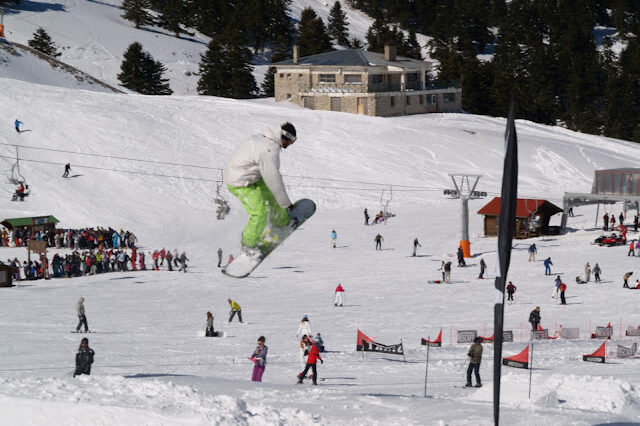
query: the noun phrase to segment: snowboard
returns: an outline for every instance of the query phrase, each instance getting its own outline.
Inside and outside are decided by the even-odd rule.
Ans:
[[[316,207],[315,203],[311,200],[307,199],[302,199],[295,202],[290,212],[291,222],[286,226],[273,229],[270,234],[272,241],[269,251],[263,253],[261,257],[253,257],[243,252],[236,257],[235,256],[233,261],[221,269],[222,273],[228,276],[236,278],[242,278],[246,277],[254,270],[284,241],[299,227],[315,213]]]

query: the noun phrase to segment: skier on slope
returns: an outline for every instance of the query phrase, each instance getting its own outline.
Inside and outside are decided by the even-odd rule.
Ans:
[[[337,236],[337,234],[335,230],[332,230],[331,234],[330,235],[332,242],[332,247],[335,248],[336,248]]]
[[[457,254],[458,266],[461,267],[465,267],[466,265],[466,263],[464,259],[464,255],[463,250],[461,246],[459,246],[457,250]]]
[[[486,263],[485,263],[483,258],[481,258],[480,263],[480,272],[478,278],[479,279],[484,279],[484,274],[486,267]]]
[[[223,251],[222,248],[219,248],[217,252],[218,260],[218,262],[217,267],[220,268],[221,266],[222,259],[223,255]]]
[[[211,312],[207,312],[207,323],[205,335],[207,337],[215,337],[214,325],[213,324],[214,318]]]
[[[268,347],[264,344],[266,339],[263,335],[258,338],[258,345],[249,359],[254,362],[254,368],[252,374],[252,381],[262,382],[262,378],[266,365],[266,360],[268,351]]]
[[[178,270],[178,272],[183,271],[186,273],[187,272],[187,268],[188,266],[186,262],[190,260],[186,257],[186,253],[183,251],[179,258],[180,266],[180,267]]]
[[[420,247],[422,247],[419,242],[417,237],[415,237],[413,243],[413,250],[412,257],[415,257],[416,255],[418,245]]]
[[[517,288],[510,280],[506,288],[508,295],[508,301],[513,301],[513,295],[515,292]]]
[[[593,270],[595,281],[596,283],[600,283],[601,279],[600,280],[601,269],[598,263],[595,264]]]
[[[17,133],[21,133],[20,126],[23,123],[17,119],[16,119],[14,123],[15,129]]]
[[[241,241],[244,252],[250,256],[260,260],[270,248],[269,231],[270,226],[281,227],[286,226],[290,221],[290,212],[292,205],[286,191],[280,170],[280,149],[286,149],[296,141],[296,129],[291,123],[287,122],[279,126],[265,130],[261,135],[256,135],[237,146],[228,161],[225,172],[228,190],[240,200],[249,215],[249,220],[242,233]]]
[[[376,250],[382,250],[382,246],[381,244],[384,239],[380,234],[378,234],[374,237],[374,241],[376,242]]]
[[[65,165],[65,169],[64,172],[62,176],[63,178],[67,178],[71,169],[70,163],[68,163]]]
[[[343,306],[344,298],[344,290],[340,283],[339,283],[335,290],[334,306],[338,306],[342,307]]]
[[[543,264],[545,268],[545,275],[551,275],[551,270],[550,266],[554,264],[552,262],[549,256],[548,258],[544,260]]]
[[[296,336],[296,337],[300,337],[301,335],[305,335],[305,334],[310,337],[312,336],[312,332],[310,322],[307,314],[304,314],[297,331]]]
[[[308,356],[305,368],[298,376],[298,384],[302,384],[309,369],[311,369],[313,373],[311,377],[313,385],[317,385],[317,371],[316,364],[319,359],[322,364],[323,360],[320,355],[319,350],[316,344],[312,343]]]
[[[535,263],[535,256],[537,252],[537,248],[535,244],[536,243],[534,243],[530,245],[528,249],[529,258],[529,262],[534,261]]]
[[[87,321],[85,314],[84,301],[84,297],[80,297],[77,303],[76,309],[79,320],[79,322],[76,328],[76,332],[79,332],[82,326],[83,324],[85,333],[89,332]]]
[[[472,373],[475,373],[476,383],[475,387],[482,387],[481,379],[480,377],[479,370],[481,362],[483,349],[482,344],[482,337],[475,337],[474,342],[470,348],[468,354],[468,356],[470,359],[469,365],[467,371],[467,380],[466,387],[472,387]]]
[[[537,330],[539,325],[541,321],[540,311],[540,307],[536,307],[535,309],[530,312],[530,314],[528,322],[530,322],[532,326],[532,330],[535,331]]]

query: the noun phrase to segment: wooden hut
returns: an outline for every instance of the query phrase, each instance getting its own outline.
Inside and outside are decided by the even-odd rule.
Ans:
[[[544,199],[524,199],[518,198],[516,208],[516,221],[514,231],[514,238],[520,239],[548,235],[550,232],[549,222],[552,215],[563,212],[561,208]],[[498,221],[501,205],[501,197],[496,197],[477,212],[479,214],[484,215],[484,235],[487,236],[498,236]]]
[[[28,228],[29,232],[29,235],[33,235],[37,231],[55,231],[55,225],[60,221],[52,215],[47,216],[29,217],[5,219],[0,222],[0,224],[4,226],[9,230],[17,228]]]
[[[0,264],[0,287],[10,287],[13,285],[12,282],[12,272],[13,274],[12,268],[8,265],[4,264]]]

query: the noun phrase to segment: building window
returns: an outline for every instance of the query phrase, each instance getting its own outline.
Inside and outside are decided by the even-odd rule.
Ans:
[[[336,82],[336,78],[335,74],[320,74],[319,77],[319,82],[322,83],[334,83]]]
[[[411,105],[411,98],[410,96],[406,96],[406,105]]]
[[[428,104],[436,104],[437,102],[437,95],[426,95],[427,103]]]
[[[409,82],[414,82],[418,81],[418,73],[408,73],[410,74],[406,74],[407,80]]]
[[[289,99],[291,99],[291,94],[286,94],[286,98]]]
[[[395,107],[395,96],[391,96],[390,99],[390,105],[391,107]]]
[[[420,105],[424,104],[424,95],[419,95],[419,103]]]
[[[374,84],[382,84],[383,80],[383,75],[371,75],[371,83]]]
[[[446,103],[451,103],[455,102],[455,93],[444,93],[443,96],[443,102]]]
[[[284,76],[284,73],[280,73],[279,76],[281,78],[285,77]]]
[[[298,75],[298,78],[302,78],[303,76],[302,72],[301,74],[300,72]]]
[[[345,74],[344,77],[344,83],[347,84],[362,84],[362,75],[360,74]]]
[[[290,79],[291,79],[291,74],[289,73],[287,73],[287,78]]]

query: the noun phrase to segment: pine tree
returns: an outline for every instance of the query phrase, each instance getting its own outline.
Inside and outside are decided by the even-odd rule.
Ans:
[[[174,33],[175,37],[179,38],[182,31],[181,25],[188,25],[190,21],[190,14],[186,4],[186,0],[166,0],[161,12],[160,23],[163,27]]]
[[[149,0],[124,0],[121,7],[125,12],[122,17],[135,23],[135,28],[140,28],[142,26],[153,24],[153,18],[147,11],[151,6]]]
[[[286,60],[289,55],[288,53],[290,46],[290,38],[286,35],[281,35],[276,42],[276,48],[271,58],[271,64],[281,61]],[[264,96],[269,97],[273,97],[275,93],[275,80],[276,67],[270,66],[264,78],[262,85],[262,91]]]
[[[330,11],[328,22],[328,32],[331,38],[339,45],[349,47],[350,45],[348,35],[348,26],[346,14],[347,13],[342,10],[340,2],[337,0],[336,1]]]
[[[416,34],[414,30],[410,30],[408,36],[406,40],[406,51],[403,55],[408,57],[421,60],[423,59],[420,45],[418,42]]]
[[[207,52],[201,56],[200,69],[200,78],[198,82],[198,90],[200,94],[214,96],[218,96],[239,99],[245,99],[252,98],[257,92],[257,88],[250,64],[252,54],[247,48],[243,47],[236,40],[223,37],[213,39],[209,44]]]
[[[172,91],[167,83],[168,79],[161,78],[166,68],[159,61],[155,61],[150,54],[144,51],[142,45],[137,42],[133,42],[128,48],[124,55],[120,74],[118,74],[118,79],[124,87],[142,94],[153,95],[170,95]]]
[[[323,21],[315,12],[312,8],[305,8],[302,12],[298,27],[298,44],[301,56],[307,56],[332,51],[333,49]]]
[[[28,41],[28,45],[34,49],[48,55],[52,57],[58,57],[62,54],[58,52],[53,41],[46,31],[42,28],[38,28],[38,29],[33,35],[33,39]]]
[[[363,44],[361,40],[356,37],[355,37],[351,39],[350,43],[350,47],[353,49],[361,49],[363,48]]]
[[[389,42],[394,41],[395,35],[380,19],[376,19],[373,23],[369,28],[366,36],[367,46],[367,50],[380,53],[383,52],[385,43]]]

